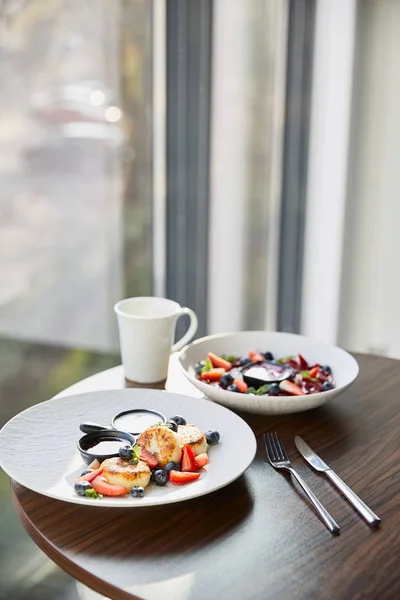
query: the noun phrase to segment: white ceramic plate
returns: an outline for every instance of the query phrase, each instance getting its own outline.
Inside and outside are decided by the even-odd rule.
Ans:
[[[6,424],[0,432],[0,465],[10,477],[31,490],[53,498],[78,504],[113,507],[140,507],[173,503],[204,495],[223,487],[237,479],[248,467],[254,459],[256,448],[255,436],[249,426],[234,413],[205,399],[199,399],[152,389],[127,389],[123,390],[94,392],[66,397],[59,397],[34,406],[17,415]],[[143,407],[159,410],[169,418],[178,414],[204,431],[211,429],[219,431],[221,439],[218,445],[209,448],[209,471],[202,470],[200,479],[190,484],[179,486],[168,484],[164,488],[149,484],[144,498],[136,499],[129,496],[120,498],[105,498],[96,500],[76,495],[73,488],[75,480],[86,467],[75,445],[82,434],[79,429],[80,423],[91,421],[108,425],[115,414],[125,410]]]
[[[201,338],[186,346],[179,354],[179,364],[185,376],[194,385],[206,396],[214,401],[234,409],[260,414],[273,415],[294,413],[315,408],[324,404],[345,391],[356,380],[359,370],[358,363],[351,355],[342,349],[311,338],[295,334],[277,332],[257,331],[247,331],[235,333],[214,335]],[[256,350],[262,352],[270,351],[277,358],[301,353],[310,364],[328,364],[332,369],[337,386],[333,390],[301,396],[265,397],[237,393],[227,391],[200,381],[195,376],[194,366],[197,362],[206,358],[208,352],[213,352],[218,355],[222,354],[238,356],[246,356],[250,350]]]

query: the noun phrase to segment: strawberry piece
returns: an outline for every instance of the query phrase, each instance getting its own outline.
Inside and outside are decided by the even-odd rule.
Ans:
[[[145,449],[141,447],[140,459],[148,465],[150,469],[154,469],[158,464],[158,460],[156,455],[151,453]]]
[[[252,362],[255,362],[264,361],[265,359],[264,355],[263,355],[259,352],[252,350],[254,351],[250,351],[248,356]]]
[[[248,385],[241,379],[235,379],[233,382],[234,385],[236,385],[241,393],[245,393],[248,388]]]
[[[187,472],[196,471],[197,467],[194,454],[190,446],[186,444],[183,449],[182,455],[181,468],[182,472]]]
[[[223,368],[226,370],[224,371],[229,371],[232,367],[231,363],[228,361],[211,352],[208,353],[208,358],[211,362],[214,368]]]
[[[91,472],[87,473],[87,474],[76,479],[76,482],[82,481],[86,481],[91,482],[98,476],[103,472],[103,468],[101,467],[97,469],[96,469]]]
[[[91,483],[92,487],[98,494],[102,494],[104,496],[121,496],[127,494],[127,490],[123,486],[110,484],[106,481],[104,477],[98,476]]]
[[[318,364],[311,369],[309,371],[310,376],[313,378],[317,377],[318,374],[320,370],[320,366]]]
[[[195,481],[200,478],[200,473],[192,472],[183,472],[171,470],[169,474],[169,481],[177,485],[181,485]]]
[[[305,393],[299,386],[292,382],[288,380],[284,380],[280,382],[279,386],[281,391],[286,393],[290,395],[296,395],[298,396],[305,395]]]
[[[197,468],[201,468],[208,464],[209,460],[208,455],[206,452],[195,457],[195,461],[197,466]]]
[[[202,379],[214,382],[218,381],[225,372],[225,368],[215,368],[205,372],[201,375]]]
[[[298,363],[301,370],[308,370],[309,366],[307,362],[301,354],[299,352],[298,357]]]

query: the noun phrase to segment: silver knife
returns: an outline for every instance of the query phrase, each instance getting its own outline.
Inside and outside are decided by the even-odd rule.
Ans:
[[[294,440],[297,448],[302,455],[316,471],[324,472],[367,522],[370,526],[378,526],[381,521],[379,517],[362,501],[340,477],[316,454],[300,436],[296,436]]]

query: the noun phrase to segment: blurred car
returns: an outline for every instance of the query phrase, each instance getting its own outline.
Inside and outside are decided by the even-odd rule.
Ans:
[[[133,156],[129,145],[129,138],[122,110],[115,102],[113,94],[95,81],[87,80],[77,83],[60,86],[37,92],[30,99],[30,116],[43,129],[43,134],[36,140],[31,140],[24,153],[25,158],[31,165],[65,169],[72,168],[90,169],[104,168],[103,156],[110,154],[124,161]]]

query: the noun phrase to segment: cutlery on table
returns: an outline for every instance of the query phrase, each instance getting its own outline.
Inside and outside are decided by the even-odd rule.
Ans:
[[[277,434],[268,433],[264,435],[265,446],[269,462],[274,468],[287,470],[295,477],[309,498],[330,532],[333,534],[339,533],[340,529],[338,525],[314,494],[299,474],[294,470],[288,457],[281,443]]]
[[[295,443],[298,450],[311,466],[316,470],[325,473],[332,482],[342,493],[366,521],[370,526],[378,526],[381,521],[379,517],[362,501],[340,477],[316,454],[300,436],[295,436]]]

